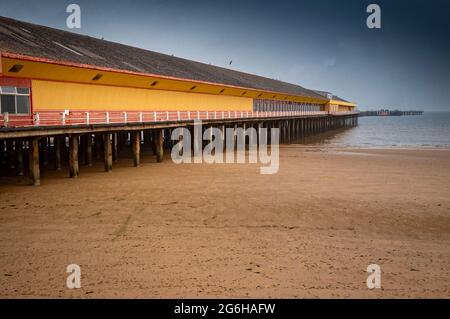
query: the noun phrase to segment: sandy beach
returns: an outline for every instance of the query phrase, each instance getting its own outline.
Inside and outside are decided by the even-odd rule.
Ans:
[[[15,177],[1,177],[0,190],[0,297],[74,297],[205,298],[209,297],[310,298],[360,297],[365,298],[412,297],[450,298],[450,150],[374,150],[290,145],[281,147],[279,173],[275,175],[259,175],[259,165],[174,165],[169,158],[163,163],[156,164],[153,157],[143,155],[141,167],[133,169],[131,159],[120,159],[111,173],[104,173],[100,162],[92,167],[81,166],[79,179],[69,180],[67,171],[43,171],[42,186],[32,187]],[[73,263],[80,265],[82,273],[82,289],[69,290],[66,286],[66,266]],[[373,263],[380,264],[382,272],[382,288],[369,290],[366,285],[366,267]]]

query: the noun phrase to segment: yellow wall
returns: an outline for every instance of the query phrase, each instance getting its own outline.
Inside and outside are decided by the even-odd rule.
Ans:
[[[1,60],[5,76],[33,79],[45,81],[55,81],[75,83],[101,85],[149,89],[155,90],[172,91],[191,93],[191,92],[227,96],[254,98],[262,98],[287,101],[326,104],[326,98],[316,98],[300,96],[295,96],[287,94],[253,89],[241,87],[234,87],[216,83],[207,83],[190,80],[177,79],[157,76],[100,70],[94,68],[69,66],[50,63],[32,61],[20,59],[7,58],[3,57]],[[24,66],[17,74],[9,71],[16,64]],[[95,81],[92,79],[98,74],[103,75],[99,80]],[[154,86],[150,84],[157,82]],[[195,85],[195,90],[191,90]]]
[[[337,112],[339,108],[339,106],[335,104],[327,103],[329,104],[326,104],[325,110],[331,112]]]
[[[251,98],[205,94],[133,88],[110,86],[72,83],[32,80],[32,87],[33,110],[61,110],[65,109],[74,110],[128,110],[133,111],[158,110],[162,111],[171,110],[183,111],[188,110],[221,110],[251,111],[253,107],[253,101]]]
[[[352,103],[344,102],[338,103],[334,102],[336,103],[327,103],[325,107],[325,110],[331,112],[341,112],[352,111],[356,109],[356,105]]]
[[[350,106],[346,106],[340,105],[338,111],[343,112],[348,111],[352,111],[353,108]]]

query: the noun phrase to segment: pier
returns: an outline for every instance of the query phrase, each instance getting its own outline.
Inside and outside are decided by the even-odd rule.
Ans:
[[[290,143],[300,138],[339,128],[356,126],[358,122],[356,104],[327,91],[311,90],[298,85],[149,51],[7,18],[0,17],[2,41],[0,45],[0,166],[2,173],[9,175],[28,175],[32,185],[40,185],[42,168],[60,170],[68,166],[68,177],[75,179],[82,173],[83,168],[101,160],[104,172],[112,172],[117,161],[122,159],[124,153],[133,155],[129,166],[141,167],[142,156],[154,156],[157,163],[162,162],[174,143],[171,139],[171,131],[182,126],[193,130],[197,121],[202,120],[202,128],[216,127],[223,133],[228,128],[255,128],[259,136],[259,128],[267,128],[269,132],[274,128],[280,129],[280,143]]]
[[[408,111],[394,110],[380,109],[382,110],[368,111],[361,111],[359,114],[360,117],[369,116],[412,116],[423,115],[425,111],[416,111],[412,110]]]
[[[156,112],[139,114],[140,122],[119,122],[109,123],[99,121],[95,124],[81,123],[79,118],[76,119],[69,114],[65,119],[65,124],[55,125],[54,120],[49,120],[47,126],[44,121],[37,125],[15,127],[5,126],[4,118],[0,120],[0,156],[0,169],[2,174],[22,176],[27,175],[32,185],[40,185],[41,169],[49,169],[60,170],[64,167],[68,167],[68,178],[78,178],[81,166],[92,166],[93,161],[103,161],[105,172],[111,172],[115,162],[119,160],[122,153],[132,154],[131,167],[139,167],[143,149],[149,150],[149,154],[155,157],[156,162],[163,162],[165,155],[177,141],[172,141],[170,137],[173,129],[184,126],[192,131],[197,120],[201,120],[203,128],[215,127],[221,130],[223,135],[226,128],[255,128],[259,139],[258,128],[267,128],[269,136],[272,128],[280,128],[280,144],[287,144],[309,136],[336,129],[356,126],[358,122],[357,112],[333,113],[319,111],[314,113],[290,112],[188,112],[186,114],[178,112]],[[158,120],[145,121],[147,115]],[[133,114],[123,114],[123,117],[132,118]],[[91,114],[85,114],[84,120],[91,118]],[[113,119],[104,113],[104,119]],[[66,124],[71,122],[77,124]]]

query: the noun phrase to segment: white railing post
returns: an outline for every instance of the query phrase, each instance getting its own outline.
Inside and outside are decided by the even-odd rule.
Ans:
[[[123,112],[124,118],[124,123],[127,123],[128,121],[128,119],[127,112]]]
[[[157,122],[157,117],[156,112],[157,111],[153,112],[154,118],[154,122]]]
[[[166,111],[166,120],[169,121],[169,113],[170,112]]]
[[[89,112],[85,112],[86,120],[86,125],[89,125],[90,123],[90,113]]]
[[[40,117],[38,112],[36,112],[34,113],[34,117],[33,121],[34,119],[34,124],[35,126],[39,126],[40,124]]]
[[[177,116],[179,122],[180,120],[180,111],[177,111]]]
[[[141,122],[142,124],[143,120],[143,112],[139,112],[139,122]]]
[[[61,119],[61,125],[65,125],[66,123],[66,111],[62,111],[64,112],[61,112],[60,116],[61,115],[60,121]]]
[[[109,124],[110,123],[109,112],[106,112],[106,124]]]
[[[197,112],[197,120],[201,119],[200,118],[200,115],[198,114],[200,114],[198,110]]]
[[[4,126],[7,127],[9,126],[9,114],[10,113],[6,112],[2,115],[4,115]]]
[[[191,111],[188,111],[188,120],[191,120]]]

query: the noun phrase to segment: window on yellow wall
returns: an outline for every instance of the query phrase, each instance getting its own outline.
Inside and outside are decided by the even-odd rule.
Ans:
[[[0,86],[0,113],[21,114],[30,114],[30,89],[28,88],[17,87],[5,86]]]

